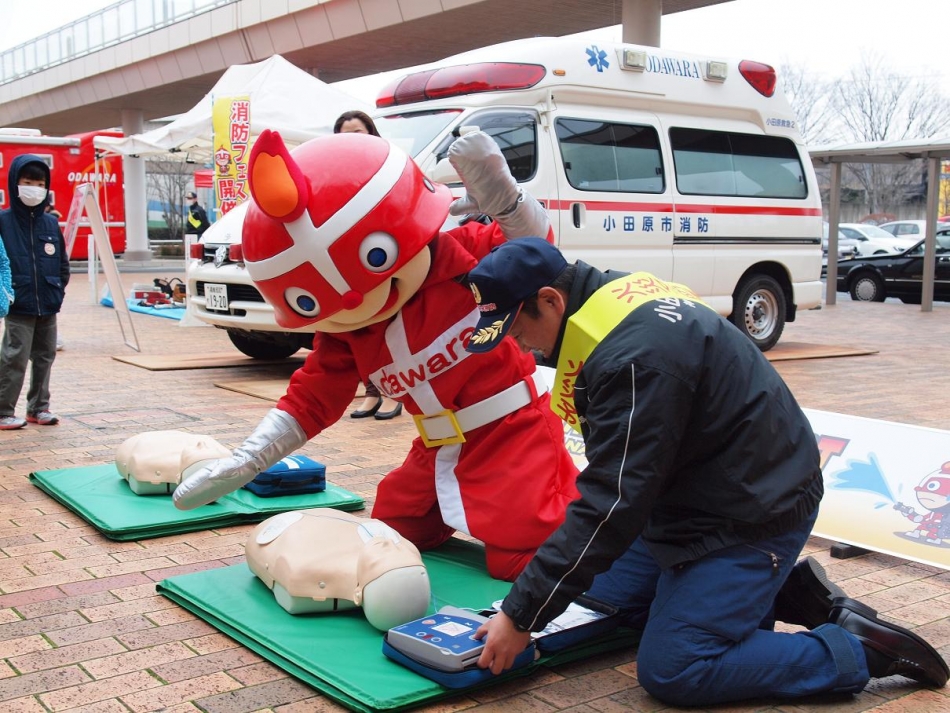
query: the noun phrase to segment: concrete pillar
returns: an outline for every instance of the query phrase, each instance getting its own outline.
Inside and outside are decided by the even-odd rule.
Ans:
[[[622,0],[622,42],[657,47],[660,47],[661,31],[661,21],[663,0]]]
[[[124,261],[151,261],[152,255],[148,242],[147,223],[146,173],[144,159],[138,157],[124,156],[123,161],[125,193],[126,250],[124,254]],[[136,109],[123,109],[121,113],[122,129],[126,136],[142,133],[144,125],[142,110]]]
[[[829,200],[829,213],[828,217],[829,227],[828,249],[826,279],[826,305],[835,306],[837,299],[837,275],[838,253],[838,241],[841,189],[841,163],[835,161],[831,166],[831,190]]]

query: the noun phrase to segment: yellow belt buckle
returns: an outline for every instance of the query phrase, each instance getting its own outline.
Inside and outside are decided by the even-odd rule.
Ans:
[[[461,444],[466,441],[464,434],[455,416],[454,412],[450,409],[446,409],[438,413],[429,415],[413,415],[414,422],[424,444],[427,448],[431,448],[446,445]],[[443,416],[448,418],[452,426],[455,431],[455,435],[439,439],[430,439],[427,434],[422,422],[428,419]]]

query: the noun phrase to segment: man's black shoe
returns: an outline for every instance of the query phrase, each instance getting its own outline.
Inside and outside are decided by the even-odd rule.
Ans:
[[[786,623],[799,625],[812,629],[828,622],[833,600],[838,597],[847,597],[842,589],[830,581],[821,565],[813,557],[807,557],[796,564],[775,599],[775,619]]]
[[[950,670],[941,656],[924,640],[912,632],[894,624],[880,620],[870,608],[853,599],[839,598],[833,602],[830,622],[841,627],[856,637],[861,643],[865,651],[868,669],[872,678],[901,675],[933,687],[943,687],[950,676]]]

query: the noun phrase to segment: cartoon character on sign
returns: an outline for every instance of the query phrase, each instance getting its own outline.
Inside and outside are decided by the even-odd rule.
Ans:
[[[222,146],[214,154],[214,162],[219,173],[229,173],[232,159],[231,152]]]
[[[914,488],[918,503],[926,511],[920,514],[915,508],[896,502],[893,507],[918,526],[913,530],[903,533],[905,537],[917,539],[936,546],[949,545],[944,541],[950,538],[950,520],[947,516],[950,512],[950,460],[942,465],[939,471],[929,474]]]
[[[422,551],[440,545],[458,530],[484,542],[489,574],[500,579],[513,579],[564,517],[566,506],[575,499],[577,470],[564,447],[560,422],[550,408],[546,385],[533,360],[509,338],[489,353],[474,355],[464,349],[480,316],[465,276],[490,249],[508,239],[551,234],[545,208],[518,188],[494,139],[479,130],[462,135],[449,149],[449,159],[464,183],[466,196],[452,204],[453,215],[481,213],[495,218],[489,226],[475,221],[442,232],[453,197],[445,186],[432,183],[403,151],[378,136],[346,132],[314,139],[289,152],[277,133],[265,130],[253,146],[248,177],[253,200],[243,226],[243,250],[248,273],[284,328],[316,328],[313,350],[291,380],[287,392],[235,454],[195,474],[175,489],[175,504],[184,510],[202,505],[232,491],[336,422],[347,410],[360,384],[367,378],[412,414],[419,432],[403,464],[385,476],[378,488],[372,516],[388,524]]]

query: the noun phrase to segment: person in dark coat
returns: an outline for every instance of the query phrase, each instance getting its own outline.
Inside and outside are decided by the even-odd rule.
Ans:
[[[11,161],[8,176],[10,208],[0,211],[0,235],[10,261],[14,298],[7,317],[0,352],[0,430],[18,429],[29,423],[54,426],[60,419],[50,411],[50,373],[56,354],[57,332],[57,316],[62,306],[70,273],[65,241],[56,218],[45,211],[49,200],[50,168],[39,156],[23,153]],[[16,416],[15,411],[27,370],[32,365],[25,420]]]
[[[482,316],[466,349],[476,353],[493,349],[506,334],[557,370],[550,408],[583,436],[588,464],[576,481],[582,497],[569,505],[564,523],[544,542],[514,583],[499,612],[476,632],[486,643],[478,665],[500,674],[525,649],[532,631],[540,631],[582,593],[619,608],[624,622],[642,631],[636,672],[643,689],[670,705],[702,707],[751,698],[792,698],[826,692],[859,692],[874,678],[898,674],[937,688],[946,684],[950,671],[938,653],[915,633],[878,618],[876,612],[831,584],[815,560],[796,562],[811,532],[824,488],[814,430],[782,379],[752,341],[689,290],[646,273],[603,272],[581,262],[570,266],[556,248],[541,238],[524,238],[498,246],[467,275]],[[775,618],[808,629],[795,633],[773,631]]]
[[[200,237],[211,225],[205,210],[198,202],[196,193],[190,190],[185,197],[189,204],[189,211],[187,219],[187,232],[196,234]]]

